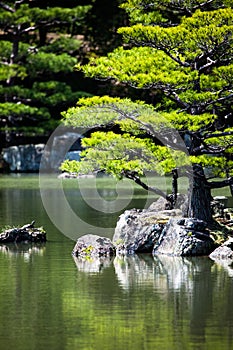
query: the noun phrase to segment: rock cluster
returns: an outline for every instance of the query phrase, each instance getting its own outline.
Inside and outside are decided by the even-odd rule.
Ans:
[[[172,256],[207,256],[213,252],[217,246],[209,231],[205,222],[194,218],[182,218],[180,210],[176,209],[172,210],[164,210],[163,201],[159,200],[146,210],[136,210],[138,209],[126,210],[120,217],[116,226],[114,235],[112,240],[94,235],[86,235],[78,239],[73,251],[73,255],[77,257],[83,257],[88,256],[95,257],[117,255],[128,255],[138,253],[151,253],[155,256],[160,254]]]
[[[46,240],[46,233],[43,228],[35,228],[34,226],[35,222],[34,221],[30,224],[27,224],[21,227],[16,227],[4,230],[0,235],[0,243],[18,243],[25,242],[23,243],[34,242],[45,242]]]

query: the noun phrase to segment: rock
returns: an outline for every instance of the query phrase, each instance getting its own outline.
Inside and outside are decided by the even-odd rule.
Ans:
[[[41,158],[44,150],[45,145],[43,144],[36,144],[38,145],[28,144],[30,145],[26,145],[12,146],[8,148],[4,148],[2,151],[2,156],[3,160],[7,163],[10,170],[10,171],[15,172],[39,172]]]
[[[58,171],[61,164],[65,159],[72,160],[80,160],[81,144],[80,144],[82,136],[80,133],[66,131],[64,130],[63,134],[54,136],[54,138],[50,140],[51,144],[50,147],[46,147],[42,159],[40,169],[44,171],[49,171],[53,170]]]
[[[167,224],[164,227],[159,239],[155,245],[153,251],[153,255],[162,254],[174,256],[193,256],[208,255],[214,250],[216,246],[213,239],[209,235],[209,233],[206,229],[206,223],[200,220],[188,218],[190,219],[184,219],[171,218]]]
[[[161,197],[159,197],[159,199],[155,201],[148,207],[147,211],[153,212],[157,211],[155,212],[161,211],[166,209],[167,200],[165,198]]]
[[[73,160],[80,161],[80,157],[81,151],[79,150],[75,150],[77,151],[68,151],[65,156],[65,160]]]
[[[231,237],[220,246],[215,249],[209,256],[211,259],[216,260],[220,260],[224,259],[229,260],[233,260],[233,238]]]
[[[120,217],[118,221],[116,226],[115,231],[113,238],[113,243],[115,246],[118,254],[150,253],[152,252],[154,245],[158,240],[163,229],[164,224],[168,221],[171,216],[177,216],[181,212],[176,210],[150,211],[133,209],[131,210],[126,210]]]
[[[162,197],[158,197],[160,198],[154,202],[148,207],[147,211],[151,211],[155,212],[166,210],[167,208],[168,203],[166,199]],[[175,208],[177,211],[181,211],[184,205],[186,200],[187,200],[187,196],[182,194],[177,194],[177,198],[175,206]]]
[[[192,230],[198,231],[203,233],[209,235],[209,233],[207,230],[207,223],[202,220],[197,219],[193,218],[183,218],[179,220],[178,219],[177,224],[184,227],[189,230],[189,229]]]
[[[77,178],[77,174],[73,173],[64,172],[60,174],[59,173],[58,178],[63,179],[68,179],[72,178],[75,179]]]
[[[211,201],[211,207],[214,218],[223,218],[225,217],[224,212],[227,206],[228,198],[224,196],[216,196],[213,199],[212,203]]]
[[[37,172],[40,170],[45,171],[49,171],[54,170],[57,172],[61,164],[65,160],[80,160],[80,154],[82,149],[80,142],[82,135],[78,133],[74,132],[63,132],[65,133],[59,136],[55,136],[52,142],[51,149],[49,147],[45,147],[45,143],[37,144],[28,144],[24,145],[12,146],[3,149],[0,155],[0,168],[7,169],[12,172]]]
[[[78,256],[90,257],[109,256],[116,254],[117,256],[124,255],[132,255],[138,253],[152,253],[154,256],[160,254],[171,256],[207,256],[216,249],[216,244],[214,240],[210,235],[210,231],[207,229],[207,225],[204,221],[193,218],[183,218],[181,209],[164,210],[166,201],[160,198],[157,202],[152,204],[147,210],[141,210],[137,209],[127,210],[120,216],[116,226],[112,242],[109,239],[93,235],[87,235],[79,238],[73,251],[73,255]],[[183,196],[181,203],[186,199]]]
[[[18,243],[25,242],[23,243],[36,242],[45,242],[46,240],[46,233],[43,228],[35,228],[34,225],[34,220],[31,224],[27,224],[21,227],[17,227],[5,230],[0,235],[0,243]]]
[[[83,236],[78,239],[72,252],[72,255],[79,257],[96,258],[102,256],[111,256],[115,254],[115,250],[114,246],[109,238],[103,237],[97,235],[89,234],[88,234]]]

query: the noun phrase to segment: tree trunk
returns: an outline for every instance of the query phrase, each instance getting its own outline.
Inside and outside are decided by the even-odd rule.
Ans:
[[[213,220],[211,206],[212,197],[211,194],[211,188],[206,179],[203,169],[200,165],[193,165],[193,175],[190,179],[190,186],[188,196],[188,203],[187,208],[185,213],[187,217],[196,218],[204,221],[209,224],[213,223]]]
[[[231,194],[232,197],[233,195],[233,184],[231,183],[230,182],[229,186]],[[230,177],[229,170],[230,169],[226,169],[226,175],[228,179]],[[228,162],[230,160],[228,156]]]

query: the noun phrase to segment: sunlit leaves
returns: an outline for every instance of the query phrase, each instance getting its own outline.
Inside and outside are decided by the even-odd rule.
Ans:
[[[189,115],[186,113],[181,113],[177,111],[170,111],[172,112],[162,113],[162,115],[170,124],[173,128],[182,131],[190,131],[194,132],[202,129],[207,130],[212,126],[217,117],[216,115],[205,113],[206,114],[196,115]]]
[[[24,79],[27,75],[27,73],[26,68],[17,64],[13,64],[9,66],[8,64],[0,64],[0,81],[4,81],[12,78],[15,77],[22,79]]]
[[[114,176],[121,177],[127,172],[132,172],[141,175],[148,171],[155,171],[160,174],[169,173],[173,168],[181,165],[188,164],[187,157],[181,152],[177,152],[170,150],[164,146],[157,146],[149,139],[143,139],[135,137],[128,137],[131,135],[125,134],[120,135],[112,132],[94,132],[91,138],[85,138],[82,140],[82,144],[85,149],[81,155],[84,159],[80,162],[70,161],[65,161],[60,169],[71,172],[86,173],[97,171],[104,171]]]
[[[77,165],[66,163],[65,170],[77,167],[77,172],[82,172],[84,168],[88,171],[101,170],[120,176],[126,171],[134,171],[140,175],[151,170],[169,174],[174,167],[182,168],[192,163],[200,164],[216,175],[224,175],[226,169],[231,172],[231,154],[233,150],[233,140],[230,126],[232,122],[228,119],[232,112],[232,38],[233,20],[232,1],[195,1],[179,0],[167,1],[129,0],[121,5],[129,14],[131,25],[119,29],[118,33],[122,35],[123,40],[126,45],[115,50],[105,57],[95,58],[85,65],[76,65],[77,69],[83,71],[87,77],[117,82],[141,89],[150,89],[151,94],[159,92],[163,97],[155,107],[126,99],[115,99],[106,97],[81,100],[76,107],[69,109],[63,116],[66,124],[79,127],[116,128],[119,133],[93,133],[88,140],[84,139],[83,144],[86,148],[82,156],[82,161]]]
[[[128,99],[113,98],[108,96],[100,97],[96,96],[89,98],[84,98],[79,100],[77,107],[70,107],[67,111],[62,113],[64,120],[65,124],[74,126],[87,127],[94,127],[100,125],[106,125],[112,122],[114,123],[127,118],[127,117],[136,118],[142,114],[148,113],[152,114],[155,109],[151,106],[147,105],[143,102],[133,102]]]
[[[35,118],[39,116],[44,118],[49,117],[49,113],[44,109],[39,109],[35,107],[31,107],[27,105],[20,103],[21,104],[7,103],[0,103],[0,118],[12,116],[10,117],[19,117],[22,121],[22,115],[27,117],[34,116]]]
[[[164,27],[150,25],[150,26],[141,23],[130,27],[119,28],[118,32],[123,35],[123,37],[126,42],[131,42],[136,45],[144,45],[162,50],[177,59],[184,64],[189,62],[206,51],[214,57],[219,54],[216,50],[217,47],[220,51],[222,46],[226,52],[224,53],[228,55],[231,51],[233,17],[232,9],[228,8],[209,12],[196,11],[191,18],[184,17],[178,26]]]
[[[222,1],[216,0],[211,1],[195,0],[166,0],[160,1],[156,0],[152,1],[148,0],[127,0],[120,6],[126,10],[130,18],[132,24],[136,23],[153,24],[151,25],[160,24],[165,24],[169,23],[172,19],[174,23],[178,24],[182,17],[183,16],[191,16],[196,10],[200,9],[203,11],[208,11],[220,8],[226,8],[232,6],[232,0],[226,0]]]
[[[188,68],[179,67],[179,65],[161,51],[146,47],[141,47],[137,48],[134,48],[130,50],[124,50],[122,47],[117,49],[106,57],[101,57],[90,61],[90,64],[81,67],[76,65],[76,69],[82,69],[87,76],[92,77],[96,77],[100,79],[108,79],[112,78],[140,88],[145,87],[161,87],[168,84],[180,85],[181,84],[186,84],[195,77],[195,73],[190,72]]]

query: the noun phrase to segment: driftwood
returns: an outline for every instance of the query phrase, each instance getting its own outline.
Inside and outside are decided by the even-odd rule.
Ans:
[[[26,243],[33,242],[45,242],[46,240],[46,233],[42,227],[36,228],[34,227],[35,221],[33,221],[29,224],[27,224],[21,227],[16,227],[4,230],[0,235],[0,243],[18,243],[22,242]]]

